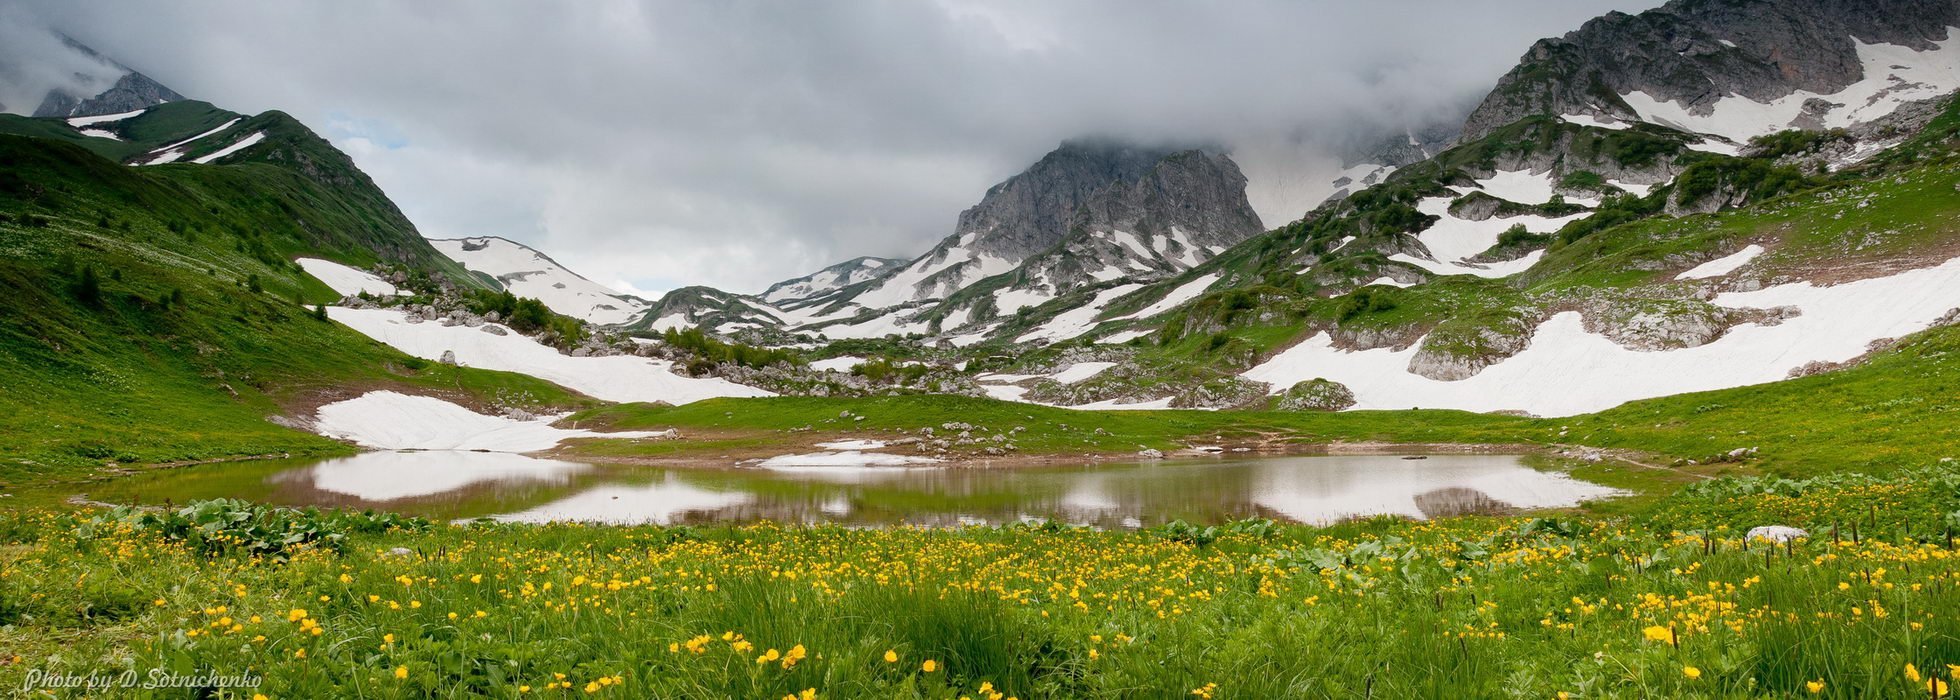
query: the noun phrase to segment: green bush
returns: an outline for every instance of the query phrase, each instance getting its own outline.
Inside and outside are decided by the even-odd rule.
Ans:
[[[374,534],[397,529],[420,530],[427,528],[427,520],[388,513],[336,511],[322,511],[313,508],[297,509],[259,505],[236,499],[218,499],[192,503],[173,511],[140,510],[126,507],[112,508],[74,526],[76,542],[85,544],[112,529],[124,528],[154,534],[167,540],[180,542],[207,556],[232,553],[262,556],[281,561],[298,548],[317,548],[340,552],[349,534]]]

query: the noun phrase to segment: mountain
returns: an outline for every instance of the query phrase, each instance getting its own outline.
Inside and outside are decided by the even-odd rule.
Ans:
[[[760,296],[761,300],[774,304],[788,304],[807,301],[825,296],[847,287],[880,278],[904,265],[908,261],[899,259],[868,257],[856,258],[830,266],[811,274],[778,282],[768,287]]]
[[[798,328],[831,337],[862,337],[1000,326],[994,319],[1063,299],[1077,290],[1125,279],[1153,279],[1182,271],[1259,232],[1262,224],[1245,199],[1245,178],[1228,155],[1206,148],[1150,147],[1105,138],[1067,141],[1022,172],[989,189],[980,202],[960,214],[954,233],[898,270],[791,318]],[[1074,307],[1064,300],[1049,313]]]
[[[1073,339],[1017,356],[1009,376],[1025,376],[1085,356],[1116,365],[1085,380],[989,387],[990,392],[1068,405],[1166,403],[1173,406],[1261,406],[1282,396],[1339,396],[1350,407],[1506,410],[1558,416],[1603,409],[1634,399],[1766,382],[1854,363],[1891,340],[1960,319],[1960,262],[1952,259],[1960,135],[1960,53],[1950,49],[1953,3],[1677,1],[1644,14],[1602,16],[1563,38],[1538,42],[1467,118],[1460,137],[1432,151],[1400,139],[1365,160],[1412,160],[1289,224],[1251,238],[1184,272],[1126,291],[1102,313],[1065,320]],[[1026,331],[1012,340],[1040,341],[1045,335]]]
[[[28,84],[32,76],[47,72],[23,66],[0,65],[0,94],[25,95],[46,87],[31,115],[35,117],[86,117],[127,113],[187,98],[151,78],[102,55],[65,34],[53,33],[48,37],[58,51],[67,55],[39,57],[49,66],[62,66],[69,74],[51,86]],[[20,98],[12,108],[24,110],[28,101]],[[14,111],[0,106],[0,112]]]
[[[153,462],[345,450],[337,443],[295,428],[311,416],[311,407],[356,388],[395,387],[477,406],[574,406],[583,401],[562,387],[532,377],[451,366],[407,355],[345,325],[320,319],[312,305],[337,303],[344,295],[334,286],[356,278],[361,288],[394,291],[400,283],[427,295],[445,289],[493,289],[493,282],[472,275],[431,246],[386,195],[343,153],[283,111],[243,115],[179,96],[171,101],[102,116],[37,118],[0,114],[0,240],[10,252],[0,264],[9,313],[0,315],[0,431],[14,438],[0,450],[0,480],[112,462]],[[363,271],[384,270],[392,284]]]
[[[1353,192],[1378,184],[1399,168],[1426,160],[1450,146],[1461,134],[1461,124],[1464,114],[1460,112],[1429,121],[1420,127],[1411,127],[1349,148],[1342,155],[1342,171],[1331,184],[1335,191],[1325,199],[1329,201],[1342,199]]]
[[[1882,117],[1903,103],[1943,95],[1960,87],[1960,61],[1948,28],[1960,25],[1960,2],[1945,0],[1679,0],[1637,15],[1610,12],[1563,37],[1538,41],[1467,119],[1464,138],[1474,140],[1530,115],[1554,115],[1609,123],[1647,121],[1715,135],[1736,142],[1790,128],[1837,128]]]
[[[475,237],[456,239],[431,239],[430,244],[445,255],[461,264],[470,271],[491,276],[503,288],[520,297],[536,298],[558,313],[601,325],[615,325],[629,322],[644,313],[649,306],[645,300],[619,293],[583,277],[562,266],[543,253],[518,243],[498,237]]]

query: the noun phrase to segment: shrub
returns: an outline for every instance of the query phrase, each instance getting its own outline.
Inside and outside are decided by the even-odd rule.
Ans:
[[[72,292],[77,299],[85,305],[93,307],[100,306],[101,302],[101,282],[94,268],[91,264],[82,268],[79,276],[72,286]]]
[[[1363,314],[1383,312],[1396,308],[1397,303],[1392,292],[1376,287],[1364,287],[1341,298],[1337,314],[1339,321],[1345,322]]]
[[[389,513],[334,511],[263,506],[236,499],[219,499],[192,503],[173,511],[140,510],[124,507],[110,509],[74,526],[77,541],[85,543],[112,529],[126,528],[181,543],[209,557],[233,552],[284,561],[289,553],[302,548],[317,548],[341,552],[349,534],[375,534],[395,529],[420,530],[427,528],[428,521]]]

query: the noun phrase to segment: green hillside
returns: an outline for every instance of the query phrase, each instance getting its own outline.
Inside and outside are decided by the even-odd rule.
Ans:
[[[578,400],[547,382],[516,375],[434,365],[388,349],[347,328],[313,318],[309,305],[334,301],[338,296],[300,271],[292,259],[311,255],[361,267],[380,262],[466,281],[345,158],[282,113],[245,121],[275,137],[236,164],[127,167],[60,140],[0,136],[0,279],[9,310],[0,316],[0,434],[0,480],[77,476],[106,462],[161,462],[271,453],[346,450],[341,444],[265,421],[294,407],[358,387],[410,385],[451,395],[464,402],[565,403]]]

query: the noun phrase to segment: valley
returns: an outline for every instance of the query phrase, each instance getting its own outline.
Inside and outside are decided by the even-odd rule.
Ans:
[[[259,686],[150,689],[155,697],[498,696],[610,693],[632,697],[1943,697],[1960,675],[1953,587],[1960,568],[1960,92],[1960,2],[1677,0],[1639,13],[1612,12],[1535,44],[1474,103],[1360,130],[1310,168],[1205,140],[1074,135],[983,192],[914,258],[874,250],[742,293],[685,281],[659,294],[593,280],[553,258],[543,239],[493,230],[430,238],[368,173],[339,120],[319,131],[278,109],[245,115],[187,97],[57,32],[80,82],[0,119],[0,687],[106,668],[259,674]]]

